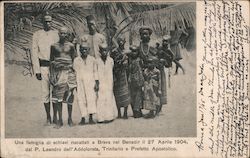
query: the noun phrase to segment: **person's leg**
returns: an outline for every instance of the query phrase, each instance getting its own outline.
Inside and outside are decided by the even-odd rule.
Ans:
[[[73,126],[72,116],[72,112],[73,106],[72,106],[74,99],[73,90],[75,89],[71,89],[69,90],[68,90],[65,94],[66,99],[64,99],[67,103],[68,117],[68,124],[69,126]]]
[[[72,104],[69,104],[67,105],[68,109],[68,124],[69,126],[73,126],[72,115]]]
[[[142,117],[142,110],[141,112],[142,104],[142,94],[143,96],[141,89],[141,87],[135,87],[137,88],[133,89],[134,93],[133,91],[133,107],[132,105],[133,109],[133,112],[134,118],[138,118]]]
[[[58,111],[59,119],[57,124],[59,128],[62,126],[63,126],[62,113],[62,102],[58,102],[57,105]]]
[[[144,116],[144,118],[148,119],[149,118],[154,118],[155,117],[154,112],[154,110],[150,110],[149,113]]]
[[[162,104],[161,105],[157,105],[156,107],[156,111],[155,115],[158,115],[159,114],[161,110]]]
[[[128,119],[127,110],[128,110],[128,106],[126,107],[124,107],[124,112],[123,119]]]
[[[44,105],[45,110],[47,118],[46,125],[50,125],[51,123],[50,106],[50,90],[49,75],[49,71],[48,67],[41,67],[41,74],[42,78],[41,82],[42,94]]]
[[[118,113],[118,118],[121,118],[121,111],[120,107],[117,107]]]
[[[46,103],[44,103],[44,105],[47,117],[46,125],[50,125],[51,123],[50,109],[50,102]]]
[[[178,71],[179,66],[182,70],[184,75],[185,73],[185,71],[183,67],[180,63],[180,62],[176,60],[174,61],[176,65],[176,70],[175,74],[179,73],[178,72]]]
[[[80,123],[79,121],[79,125],[85,125],[86,124],[85,121],[85,117],[82,117]]]
[[[95,122],[93,120],[93,114],[89,114],[89,124],[95,124]]]
[[[175,60],[174,59],[175,66],[176,64],[175,75],[178,74],[178,69],[179,67],[177,62],[179,61]]]
[[[57,103],[53,103],[53,124],[57,124],[58,120],[57,119],[57,111],[58,113]]]
[[[57,107],[55,106],[57,106],[54,102],[53,104],[53,124],[56,124],[57,122]]]

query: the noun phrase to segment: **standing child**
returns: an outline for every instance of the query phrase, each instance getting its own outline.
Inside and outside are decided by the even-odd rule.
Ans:
[[[161,74],[161,89],[162,93],[160,98],[160,102],[161,104],[159,109],[157,109],[157,115],[161,110],[163,105],[166,104],[167,104],[167,84],[166,79],[165,68],[168,68],[172,66],[173,56],[173,54],[170,48],[170,38],[172,38],[168,35],[164,35],[162,41],[162,48],[161,46],[158,50],[157,56],[159,60],[158,69],[160,70]]]
[[[114,62],[113,74],[114,78],[114,94],[115,96],[118,113],[118,118],[121,118],[121,108],[124,107],[124,111],[123,118],[126,119],[128,118],[127,114],[127,110],[130,103],[130,99],[128,83],[127,78],[127,67],[128,63],[127,56],[125,53],[125,48],[124,46],[126,42],[125,38],[121,37],[120,36],[117,40],[117,42],[119,47],[113,50],[111,56],[113,58]]]
[[[138,118],[142,117],[142,111],[141,113],[143,99],[142,101],[143,96],[142,89],[144,81],[143,74],[141,66],[142,64],[140,59],[139,56],[138,50],[136,46],[131,46],[130,48],[131,52],[129,56],[130,56],[129,61],[128,72],[128,78],[130,90],[131,103],[133,111],[133,114],[134,118]]]
[[[110,58],[106,49],[101,47],[100,50],[101,58],[97,58],[96,60],[97,64],[97,69],[99,81],[100,82],[97,103],[97,118],[98,122],[103,123],[108,123],[114,120],[117,116],[117,111],[115,99],[113,91],[113,67],[114,63],[112,58],[111,57]]]
[[[149,113],[145,115],[145,118],[154,118],[155,116],[155,112],[159,109],[160,105],[161,87],[161,75],[160,71],[156,68],[156,63],[157,65],[158,59],[155,57],[150,57],[146,62],[146,63],[148,66],[147,67],[144,71],[144,80],[145,78],[144,87],[144,102],[143,100],[144,109],[149,110]]]
[[[79,125],[85,125],[85,119],[89,114],[89,124],[94,124],[93,117],[92,115],[96,113],[96,93],[98,92],[99,82],[97,75],[97,70],[95,64],[95,58],[91,56],[89,56],[89,52],[90,48],[86,42],[82,42],[80,46],[80,56],[74,59],[74,68],[76,72],[77,84],[77,93],[78,103],[82,117],[80,122]]]

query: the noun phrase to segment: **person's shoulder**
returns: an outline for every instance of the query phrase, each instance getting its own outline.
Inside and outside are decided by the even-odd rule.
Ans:
[[[157,50],[158,49],[152,46],[149,46],[151,53],[152,51],[155,55],[157,51]]]
[[[79,57],[78,55],[75,59],[74,57],[74,62],[79,62],[81,59],[80,55]]]
[[[86,38],[90,35],[88,34],[84,34],[79,38],[82,39]]]
[[[56,34],[60,33],[59,32],[57,29],[53,29],[48,32],[50,32]]]
[[[105,39],[105,36],[104,35],[100,33],[96,33],[96,35],[97,37]]]
[[[155,68],[154,71],[156,73],[160,73],[160,70],[157,68]]]
[[[59,33],[59,30],[55,29],[52,29],[53,32],[58,33]]]
[[[83,59],[79,56],[78,56],[74,59],[74,63],[77,64],[81,62],[82,60]]]
[[[40,29],[38,30],[33,33],[33,35],[37,35],[41,34],[45,32],[43,29]]]
[[[59,43],[57,41],[55,44],[54,42],[51,46],[51,47],[55,47],[59,46]]]
[[[149,69],[147,67],[145,70],[144,68],[144,72],[146,75],[149,71]]]
[[[89,35],[90,34],[85,34],[81,36],[80,39],[80,43],[83,42],[84,42],[88,41]]]
[[[94,61],[96,60],[95,57],[88,55],[87,60]]]
[[[68,41],[64,44],[69,46],[71,47],[74,47],[74,44]]]
[[[135,61],[140,62],[141,60],[141,58],[137,57],[135,60]]]
[[[112,59],[109,55],[107,58],[107,59],[110,63],[114,63],[113,57]]]

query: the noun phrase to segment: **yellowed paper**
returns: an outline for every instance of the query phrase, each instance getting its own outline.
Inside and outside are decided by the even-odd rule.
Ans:
[[[181,1],[163,1],[145,2],[141,1],[131,2],[100,2],[80,1],[26,2],[17,1],[7,2],[1,2],[1,113],[1,157],[116,157],[219,157],[227,158],[232,157],[249,158],[249,48],[250,36],[249,13],[249,2],[240,0],[222,1],[203,1],[187,2]],[[126,40],[125,46],[128,50],[131,45],[139,46],[141,40],[139,30],[144,24],[151,27],[153,31],[150,41],[152,47],[156,47],[157,41],[161,46],[163,37],[171,34],[175,27],[179,27],[187,31],[193,38],[189,37],[184,45],[178,44],[182,57],[179,61],[185,69],[185,75],[180,69],[178,74],[174,75],[176,66],[173,61],[171,68],[165,68],[167,95],[167,104],[163,105],[161,113],[153,119],[137,118],[133,117],[132,105],[128,107],[128,119],[115,119],[109,123],[99,123],[92,125],[88,124],[83,126],[77,125],[81,118],[81,112],[75,95],[72,115],[74,126],[68,127],[68,113],[67,104],[63,104],[63,126],[57,130],[54,125],[44,126],[46,115],[42,101],[41,83],[37,80],[33,71],[31,56],[32,52],[31,46],[33,33],[42,28],[41,17],[45,11],[52,12],[54,30],[65,25],[76,39],[88,33],[88,29],[85,17],[90,14],[96,15],[96,26],[109,42],[109,36],[114,25]],[[148,110],[142,109],[143,114],[147,114]],[[51,105],[50,113],[54,112]],[[189,41],[194,38],[195,43]],[[194,32],[189,31],[192,27]]]

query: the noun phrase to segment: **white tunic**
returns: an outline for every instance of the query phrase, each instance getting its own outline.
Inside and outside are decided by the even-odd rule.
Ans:
[[[43,30],[38,30],[33,34],[32,45],[32,58],[34,73],[41,73],[40,69],[39,58],[45,60],[50,60],[50,51],[51,45],[59,41],[59,37],[58,32],[57,30],[51,30],[47,31]]]
[[[59,41],[59,37],[58,32],[57,30],[52,30],[46,31],[42,29],[37,31],[33,34],[32,45],[32,54],[31,52],[32,62],[35,75],[37,73],[41,73],[42,78],[41,82],[42,94],[42,99],[44,103],[49,103],[50,101],[50,92],[49,73],[49,67],[40,67],[39,59],[48,60],[50,60],[50,49],[51,45]]]
[[[86,117],[88,114],[92,114],[96,113],[96,109],[97,95],[95,91],[94,92],[95,80],[98,80],[97,75],[95,63],[95,58],[91,56],[89,56],[85,59],[87,60],[84,60],[80,57],[76,57],[73,64],[74,68],[76,72],[77,84],[77,99],[80,110],[82,117]]]
[[[117,109],[114,95],[113,90],[113,66],[114,64],[113,59],[108,56],[106,61],[105,64],[101,58],[97,58],[96,60],[97,64],[97,69],[99,81],[100,82],[99,89],[98,97],[97,102],[97,120],[100,122],[105,121],[109,121],[115,119],[117,116]]]

